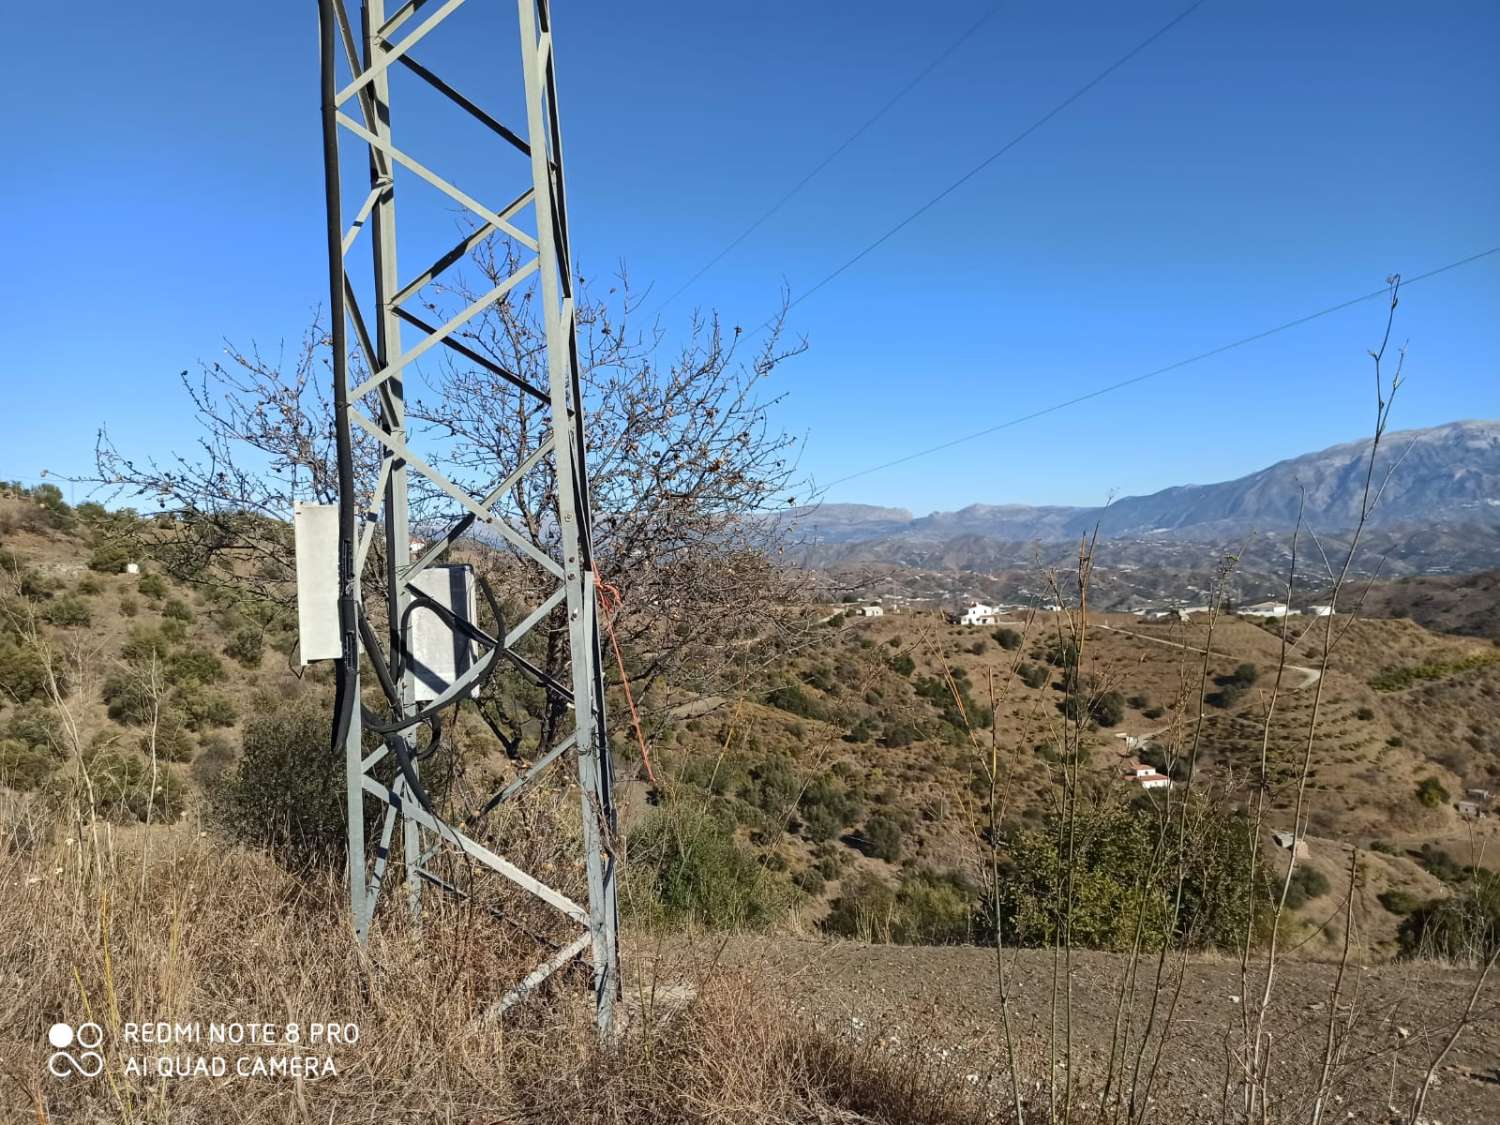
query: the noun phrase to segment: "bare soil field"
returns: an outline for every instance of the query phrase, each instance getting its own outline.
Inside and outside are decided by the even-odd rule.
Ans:
[[[634,967],[643,980],[691,982],[712,965],[746,972],[789,998],[808,1023],[823,1031],[866,1041],[881,1052],[911,1052],[959,1071],[964,1081],[1003,1101],[1010,1097],[994,949],[877,945],[804,939],[736,937],[638,951]],[[1476,973],[1427,963],[1349,966],[1339,1010],[1329,1013],[1336,963],[1293,959],[1278,965],[1267,1020],[1272,1036],[1277,1097],[1271,1120],[1307,1120],[1312,1106],[1301,1104],[1322,1067],[1330,1015],[1352,1028],[1346,1057],[1336,1069],[1335,1098],[1324,1120],[1383,1123],[1402,1118],[1429,1066],[1451,1035],[1472,993]],[[1227,1072],[1238,1065],[1234,1055],[1249,1001],[1251,1019],[1264,986],[1264,963],[1253,964],[1246,980],[1234,959],[1192,957],[1184,967],[1174,955],[1166,961],[1157,1028],[1175,1003],[1146,1120],[1171,1123],[1220,1121]],[[1129,961],[1121,954],[1074,952],[1070,972],[1046,949],[1005,953],[1010,992],[1010,1019],[1024,1097],[1046,1097],[1053,988],[1072,992],[1075,1098],[1086,1106],[1106,1073],[1120,981]],[[1491,1125],[1500,1119],[1500,986],[1492,980],[1472,1019],[1435,1073],[1427,1104],[1427,1120],[1445,1125]],[[1148,1017],[1158,969],[1154,955],[1141,960],[1137,981],[1131,1061]],[[1055,1063],[1059,1092],[1067,1071]],[[1142,1071],[1151,1066],[1154,1050],[1147,1050]],[[1226,1120],[1238,1120],[1232,1104]]]

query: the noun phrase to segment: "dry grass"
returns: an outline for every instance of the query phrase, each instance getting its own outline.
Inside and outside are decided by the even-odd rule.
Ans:
[[[0,1121],[248,1124],[254,1122],[789,1122],[847,1120],[954,1123],[991,1120],[952,1079],[807,1030],[782,1005],[733,972],[709,975],[689,1002],[670,1009],[645,990],[627,997],[626,1029],[615,1049],[600,1051],[578,989],[566,985],[521,1007],[504,1026],[475,1020],[536,949],[459,909],[432,902],[420,931],[389,914],[364,952],[349,939],[339,881],[299,882],[256,853],[229,847],[178,827],[154,831],[148,866],[142,864],[139,835],[25,847],[13,834],[0,855],[5,892],[0,930]],[[250,1049],[197,1046],[118,1048],[126,1023],[156,1022],[353,1022],[361,1029],[357,1045],[318,1049],[333,1056],[338,1074],[315,1081],[131,1077],[120,1071],[124,1054],[233,1054]],[[48,1028],[56,1021],[102,1024],[109,1063],[98,1080],[54,1079],[46,1072]]]

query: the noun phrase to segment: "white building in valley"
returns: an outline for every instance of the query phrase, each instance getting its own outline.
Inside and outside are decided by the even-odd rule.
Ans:
[[[1125,775],[1126,779],[1137,784],[1143,789],[1149,790],[1167,788],[1171,785],[1170,778],[1160,773],[1152,766],[1142,763],[1133,763],[1126,768]]]
[[[1285,617],[1288,613],[1288,606],[1284,603],[1272,601],[1266,601],[1243,607],[1240,611],[1241,615],[1280,618]]]
[[[951,621],[955,624],[967,626],[982,626],[995,625],[999,617],[999,613],[995,607],[976,602],[968,605],[962,612],[949,615]]]

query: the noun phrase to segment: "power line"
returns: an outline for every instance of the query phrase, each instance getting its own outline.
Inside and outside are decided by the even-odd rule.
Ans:
[[[835,160],[940,65],[986,24],[1001,9],[1002,3],[996,3],[892,96],[886,102],[747,227],[660,304],[653,315],[658,314],[735,249],[796,195],[824,169]]]
[[[1116,382],[1009,420],[835,479],[822,487],[826,489],[868,475],[888,469],[995,433],[1171,372],[1261,340],[1389,293],[1389,287],[1382,287],[1312,313],[1139,375]],[[1402,277],[1402,289],[1500,253],[1499,245],[1410,278]]]
[[[798,305],[845,272],[993,163],[1005,155],[1164,36],[1204,4],[1207,0],[1197,0],[1072,92],[996,150],[879,236],[834,270],[787,304],[787,310]],[[772,325],[780,318],[779,314],[761,325],[757,333]]]

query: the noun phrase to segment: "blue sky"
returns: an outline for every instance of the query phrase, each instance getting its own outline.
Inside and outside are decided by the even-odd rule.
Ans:
[[[1491,3],[1209,3],[792,313],[811,350],[775,374],[779,423],[808,437],[802,466],[823,482],[1204,351],[1375,288],[1394,269],[1411,276],[1500,244],[1500,8]],[[135,453],[188,447],[194,437],[175,374],[236,344],[293,345],[325,292],[314,7],[311,1],[244,10],[166,0],[147,9],[100,2],[23,6],[10,20],[17,51],[0,78],[9,168],[0,179],[0,283],[10,344],[2,369],[14,410],[0,462],[2,477],[86,471],[99,424]],[[617,4],[555,0],[555,17],[575,250],[587,275],[628,264],[633,280],[665,298],[993,5],[975,0],[927,10],[897,3]],[[1091,503],[1184,482],[1222,479],[1366,432],[1373,412],[1365,350],[1379,335],[1381,308],[1374,302],[955,449],[833,487],[828,497],[933,509],[979,502]],[[755,234],[661,313],[672,332],[696,305],[750,327],[764,321],[784,283],[797,297],[1187,6],[1144,0],[1136,3],[1007,4]],[[1500,254],[1409,289],[1397,332],[1412,344],[1398,427],[1500,415]],[[510,118],[511,46],[490,52],[463,88]],[[468,34],[481,37],[513,8],[469,0]],[[458,132],[414,138],[416,146],[462,145]],[[472,44],[432,42],[429,57]]]

